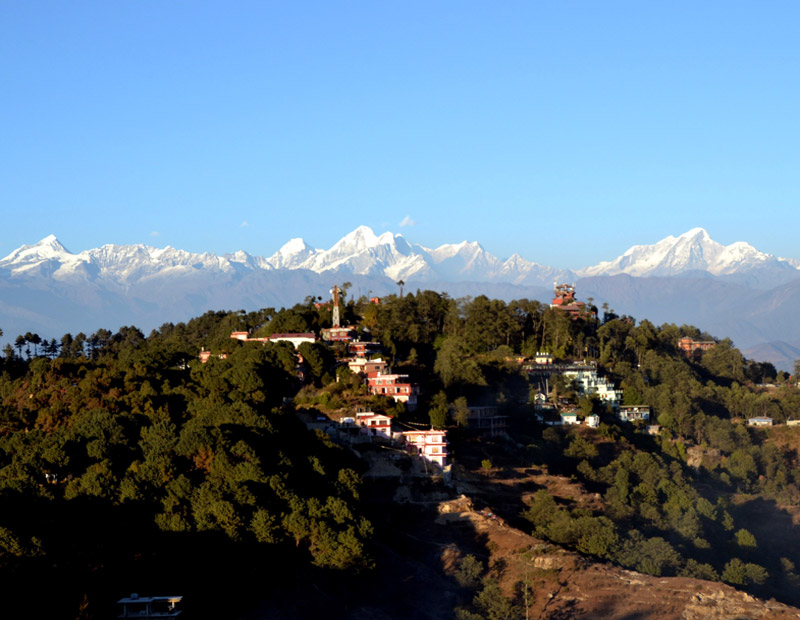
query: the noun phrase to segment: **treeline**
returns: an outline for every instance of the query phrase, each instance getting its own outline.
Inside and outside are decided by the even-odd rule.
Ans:
[[[209,533],[229,540],[229,549],[258,548],[264,576],[273,561],[293,566],[305,560],[323,568],[354,572],[370,567],[369,541],[372,527],[361,511],[359,464],[324,435],[310,433],[284,402],[299,389],[292,345],[244,346],[228,338],[232,327],[241,328],[249,317],[241,313],[210,313],[185,324],[163,326],[146,338],[136,328],[125,328],[86,347],[51,359],[42,354],[28,361],[16,355],[3,359],[0,380],[0,576],[26,593],[46,582],[62,595],[47,599],[53,608],[36,613],[77,616],[80,605],[88,618],[94,601],[107,599],[111,593],[82,590],[103,567],[119,565],[118,581],[139,580],[136,557],[143,566],[170,548],[192,549],[191,539],[201,546]],[[80,548],[70,542],[76,532],[53,526],[61,514],[91,521],[107,515],[90,530],[83,530]],[[233,344],[227,357],[200,364],[196,357],[203,343],[223,338]],[[169,571],[170,564],[183,565],[183,558],[163,557],[161,571]],[[169,535],[172,542],[159,549],[153,542]],[[207,568],[219,576],[225,566]]]

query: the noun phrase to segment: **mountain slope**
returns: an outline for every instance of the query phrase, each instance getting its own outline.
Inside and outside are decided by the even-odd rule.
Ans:
[[[677,237],[669,236],[655,244],[646,246],[638,245],[632,247],[616,259],[579,270],[578,274],[584,277],[625,274],[639,277],[660,276],[671,276],[695,271],[706,272],[714,276],[743,277],[755,274],[758,278],[752,278],[750,284],[759,284],[765,288],[800,275],[793,261],[776,257],[760,252],[747,243],[739,242],[726,246],[713,241],[703,228],[695,228]]]

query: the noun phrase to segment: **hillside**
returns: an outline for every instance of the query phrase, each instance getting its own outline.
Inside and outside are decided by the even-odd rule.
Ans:
[[[460,468],[455,490],[389,477],[374,479],[369,483],[370,511],[378,539],[375,573],[342,591],[340,583],[316,582],[317,591],[304,592],[302,603],[295,596],[295,590],[278,600],[274,597],[245,616],[245,620],[271,620],[281,618],[302,618],[322,613],[331,618],[385,619],[422,618],[441,620],[453,618],[453,607],[468,607],[477,588],[459,585],[459,569],[467,555],[477,558],[487,575],[496,580],[502,593],[520,607],[527,598],[529,618],[592,618],[658,620],[697,620],[741,617],[779,620],[798,617],[800,608],[757,598],[720,583],[682,577],[657,577],[594,561],[536,537],[502,518],[509,498],[529,496],[531,488],[547,488],[567,499],[591,505],[597,500],[567,478],[527,468],[506,468],[488,473]],[[398,505],[396,497],[408,498]]]
[[[800,411],[797,383],[767,364],[745,359],[730,341],[714,339],[696,328],[639,321],[588,305],[554,309],[526,298],[508,303],[482,296],[460,301],[430,290],[373,302],[349,297],[346,286],[340,316],[358,342],[318,340],[331,334],[331,308],[310,298],[290,308],[208,313],[184,323],[166,323],[147,336],[135,327],[43,341],[28,333],[0,356],[0,579],[25,602],[42,581],[54,584],[41,610],[49,617],[105,618],[113,613],[115,599],[133,592],[182,592],[194,618],[276,618],[341,613],[341,617],[429,618],[537,617],[700,617],[714,607],[719,614],[791,614],[799,603],[800,429],[784,425]],[[776,426],[757,429],[741,420],[768,416]],[[632,422],[620,412],[628,405],[648,414]],[[410,441],[421,434],[432,439],[431,453]],[[383,368],[366,377],[356,373],[367,361]],[[286,340],[286,332],[306,334],[301,345]]]

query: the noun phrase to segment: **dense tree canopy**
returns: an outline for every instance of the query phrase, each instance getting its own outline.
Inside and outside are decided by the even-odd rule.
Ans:
[[[700,357],[685,358],[676,347],[681,336],[713,340],[692,326],[656,325],[607,311],[601,320],[590,312],[576,318],[533,300],[454,299],[430,290],[385,298],[378,304],[347,298],[343,319],[356,327],[362,338],[382,342],[383,356],[423,387],[416,412],[383,396],[370,396],[359,378],[339,363],[344,345],[303,344],[297,353],[289,343],[246,344],[229,336],[234,330],[258,336],[286,332],[315,332],[330,325],[331,309],[312,296],[292,308],[207,313],[186,323],[167,323],[147,335],[132,326],[46,340],[31,332],[18,336],[0,358],[0,576],[21,584],[30,574],[63,577],[67,566],[78,578],[109,559],[98,548],[103,529],[80,531],[84,555],[68,544],[69,531],[51,526],[58,514],[68,514],[70,528],[95,513],[132,531],[129,555],[150,553],[145,541],[154,535],[194,541],[206,536],[331,570],[357,571],[369,568],[372,526],[363,514],[358,460],[323,434],[306,431],[289,402],[341,412],[358,404],[408,422],[463,429],[469,425],[469,405],[493,405],[511,420],[511,435],[527,459],[538,460],[596,493],[603,508],[593,512],[558,501],[544,490],[535,494],[524,514],[536,534],[586,554],[656,575],[681,575],[715,579],[773,594],[798,579],[794,569],[800,555],[762,555],[771,542],[742,518],[741,498],[754,497],[788,506],[800,503],[800,475],[794,451],[737,421],[754,416],[769,416],[780,422],[799,417],[800,392],[769,364],[746,360],[729,340],[720,340]],[[654,436],[615,421],[607,405],[558,375],[548,383],[551,397],[563,399],[585,416],[598,413],[604,421],[596,431],[544,429],[534,421],[532,399],[543,384],[528,373],[519,358],[547,351],[559,361],[586,360],[596,364],[598,372],[623,390],[625,404],[650,406],[661,429]],[[494,583],[487,581],[472,603],[476,613],[507,613]],[[474,585],[482,568],[473,558],[458,577]],[[211,353],[206,365],[197,360],[202,348]]]

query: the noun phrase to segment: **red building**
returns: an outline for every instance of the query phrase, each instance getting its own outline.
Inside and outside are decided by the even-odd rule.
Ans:
[[[351,327],[340,327],[323,328],[321,332],[322,339],[331,342],[349,342],[356,338],[357,334],[355,329]]]
[[[678,348],[686,358],[699,358],[703,352],[715,346],[716,342],[714,341],[704,341],[698,340],[688,337],[683,337],[678,342]]]
[[[208,362],[208,361],[212,356],[211,352],[204,349],[200,352],[199,356],[200,362],[204,364]],[[228,354],[224,353],[220,353],[215,355],[219,359],[226,359]]]
[[[565,284],[560,285],[554,285],[554,298],[549,308],[569,313],[573,318],[593,313],[587,309],[585,302],[575,300],[575,285]]]
[[[378,342],[372,342],[352,341],[354,342],[349,342],[347,346],[348,354],[361,358],[371,355],[381,353],[382,349],[382,345]]]
[[[417,397],[419,393],[419,389],[417,385],[410,382],[408,375],[375,373],[369,373],[367,381],[369,392],[374,395],[383,395],[391,397],[396,401],[405,403],[410,411],[415,409],[417,404]]]

